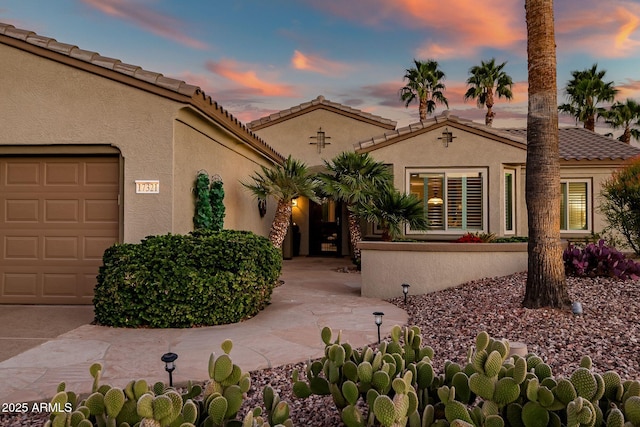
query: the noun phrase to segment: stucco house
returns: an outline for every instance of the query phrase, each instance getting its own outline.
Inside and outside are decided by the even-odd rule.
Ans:
[[[250,230],[267,236],[273,213],[273,203],[265,217],[261,218],[255,201],[239,182],[264,166],[270,166],[282,162],[282,156],[196,86],[24,30],[0,23],[0,73],[2,77],[0,155],[0,303],[90,304],[96,276],[104,249],[116,242],[138,242],[147,235],[190,232],[193,228],[193,187],[197,172],[201,170],[221,176],[225,186],[226,228]]]
[[[442,115],[358,142],[354,147],[357,152],[366,153],[393,167],[395,185],[399,190],[416,195],[424,201],[431,228],[427,231],[405,229],[407,237],[437,240],[454,239],[467,232],[484,232],[502,236],[524,236],[528,235],[525,197],[526,129],[496,129],[456,117],[445,111]],[[597,209],[602,183],[627,160],[640,154],[638,148],[581,128],[559,128],[559,141],[561,185],[561,237],[566,238],[578,238],[602,231],[607,224]]]
[[[279,152],[305,162],[313,170],[321,170],[325,162],[345,151],[353,151],[354,142],[385,132],[393,131],[397,125],[395,121],[328,100],[322,95],[312,100],[250,122],[247,126]],[[345,208],[328,199],[320,205],[303,198],[296,200],[292,210],[292,220],[300,228],[300,255],[349,255],[349,242]]]

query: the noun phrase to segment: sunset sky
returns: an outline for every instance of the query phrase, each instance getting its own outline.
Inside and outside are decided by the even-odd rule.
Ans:
[[[495,126],[525,126],[527,82],[526,34],[524,0],[495,0],[484,2],[473,0],[208,0],[0,0],[0,21],[132,64],[198,85],[240,119],[246,122],[313,99],[321,94],[330,100],[398,121],[400,127],[418,120],[417,103],[406,109],[398,96],[405,70],[415,59],[436,59],[446,74],[446,94],[453,114],[483,122],[484,113],[473,101],[463,102],[469,67],[494,57],[498,63],[508,61],[505,69],[515,81],[513,102],[497,101]],[[634,97],[640,101],[640,0],[555,0],[559,101],[564,102],[564,88],[572,70],[585,69],[596,61],[620,90],[619,99]],[[565,117],[563,121],[573,123],[572,119]]]

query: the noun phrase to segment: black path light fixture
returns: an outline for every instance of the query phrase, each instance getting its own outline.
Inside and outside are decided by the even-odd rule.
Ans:
[[[165,353],[161,358],[161,359],[165,364],[165,369],[168,373],[169,375],[169,386],[172,387],[173,385],[172,377],[172,373],[175,369],[176,368],[175,361],[178,357],[178,355],[174,353],[170,352],[169,353]]]
[[[378,338],[378,342],[380,345],[381,340],[380,329],[382,322],[382,318],[385,314],[383,312],[375,311],[377,312],[373,312],[375,323],[377,326]]]
[[[407,303],[407,297],[409,290],[410,285],[406,283],[404,283],[400,286],[402,286],[402,291],[404,295],[404,304],[406,307]]]

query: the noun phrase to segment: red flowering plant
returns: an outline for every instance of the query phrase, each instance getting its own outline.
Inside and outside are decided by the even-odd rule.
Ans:
[[[462,236],[454,241],[454,242],[459,243],[482,243],[483,241],[481,237],[480,238],[477,234],[471,233],[467,233]]]

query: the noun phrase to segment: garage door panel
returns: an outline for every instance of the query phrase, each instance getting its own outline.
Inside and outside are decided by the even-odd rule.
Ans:
[[[97,276],[104,250],[118,241],[120,208],[118,204],[119,176],[120,170],[118,157],[50,157],[0,158],[0,250],[0,303],[21,304],[91,304]]]
[[[99,187],[107,186],[108,187],[117,187],[119,184],[118,180],[119,170],[119,165],[116,163],[109,164],[103,163],[88,162],[85,163],[84,176],[84,182],[86,186]]]
[[[119,210],[117,200],[85,200],[84,205],[85,222],[113,223],[117,223],[119,218]]]
[[[18,296],[34,298],[39,294],[37,287],[38,283],[38,273],[4,273],[2,276],[2,295],[3,297],[7,296],[12,297]]]
[[[38,253],[39,243],[39,238],[36,236],[5,236],[3,244],[5,259],[14,261],[19,260],[37,260],[39,257]]]
[[[47,162],[45,165],[45,186],[67,185],[80,186],[80,177],[79,170],[80,166],[77,162],[71,163],[55,163]]]
[[[98,237],[93,236],[89,237],[84,237],[84,246],[83,260],[102,260],[103,255],[105,250],[117,242],[115,238],[107,236],[105,237]]]
[[[23,200],[7,199],[4,204],[5,208],[5,220],[7,223],[30,222],[39,222],[39,200],[27,199]]]
[[[45,200],[44,218],[44,222],[78,222],[79,218],[79,203],[77,199],[75,200]]]
[[[23,162],[14,160],[10,160],[6,162],[4,181],[7,187],[22,186],[36,186],[40,184],[40,163],[36,162]]]
[[[43,297],[54,296],[60,296],[75,297],[77,293],[78,283],[78,274],[63,274],[47,273],[42,276],[43,282]]]
[[[44,260],[78,260],[79,250],[78,237],[52,237],[48,236],[44,238]]]

